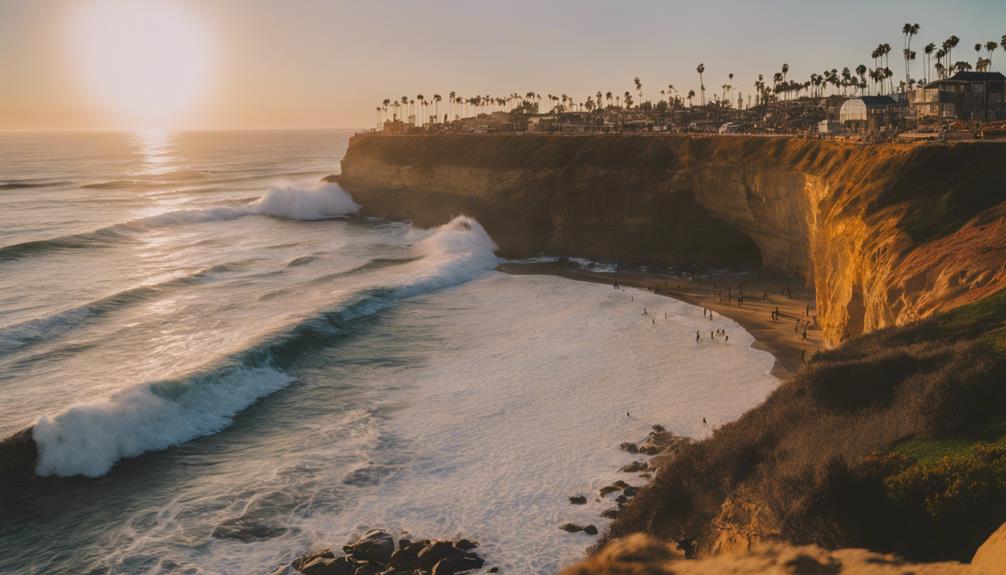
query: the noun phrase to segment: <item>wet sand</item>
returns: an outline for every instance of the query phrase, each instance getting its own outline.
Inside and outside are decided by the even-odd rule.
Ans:
[[[798,281],[759,277],[749,274],[712,274],[694,279],[667,273],[654,273],[642,271],[595,272],[570,264],[558,262],[554,263],[507,263],[500,266],[500,271],[515,274],[545,274],[611,285],[617,280],[620,285],[645,289],[656,286],[657,293],[709,309],[737,322],[757,340],[753,347],[770,352],[777,359],[772,373],[781,380],[790,379],[802,366],[801,354],[805,351],[807,360],[825,345],[821,331],[814,327],[807,330],[807,341],[802,340],[802,327],[805,321],[812,320],[816,312],[813,289],[802,286]],[[745,302],[739,307],[736,297],[742,288]],[[781,316],[779,320],[772,320],[772,312],[778,307]],[[714,294],[714,284],[722,293],[722,299]],[[734,297],[732,302],[728,304],[728,295],[731,291]],[[800,329],[795,331],[796,319],[800,320]],[[762,300],[767,290],[767,301]],[[784,291],[789,288],[791,297]],[[806,313],[809,304],[810,316]]]

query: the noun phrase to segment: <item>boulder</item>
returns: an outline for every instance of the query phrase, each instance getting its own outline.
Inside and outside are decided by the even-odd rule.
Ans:
[[[638,453],[638,446],[634,443],[628,442],[624,442],[619,445],[619,448],[623,450],[633,454]]]
[[[390,558],[388,564],[391,568],[404,571],[411,571],[417,568],[418,564],[418,550],[415,546],[411,544],[395,551]]]
[[[662,425],[656,424],[651,427],[653,431],[658,433],[666,431],[666,430]]]
[[[625,489],[625,488],[629,487],[629,484],[622,480],[617,480],[611,484],[621,489]]]
[[[368,532],[354,542],[344,547],[344,551],[352,556],[355,560],[374,563],[383,566],[387,564],[395,550],[395,538],[385,530],[376,529]]]
[[[620,472],[630,473],[634,473],[643,471],[647,471],[649,467],[646,461],[636,461],[620,468]]]
[[[604,497],[609,494],[620,490],[619,486],[613,485],[602,487],[599,491],[600,496]]]
[[[427,571],[432,570],[434,566],[442,560],[448,557],[463,554],[464,552],[454,547],[450,542],[440,541],[433,541],[418,553],[418,564],[421,569]]]
[[[457,548],[462,550],[467,551],[477,548],[479,544],[475,541],[467,539],[461,538],[453,545]]]
[[[587,497],[580,495],[576,496],[572,496],[568,497],[569,503],[576,505],[582,505],[587,503]]]
[[[1006,524],[1002,524],[978,549],[971,562],[971,571],[976,575],[991,575],[997,573],[1006,573]]]
[[[383,568],[371,563],[366,563],[358,565],[352,575],[381,575]]]
[[[598,529],[593,525],[588,525],[583,528],[583,532],[589,535],[597,535],[598,533]]]
[[[623,490],[623,495],[627,497],[634,497],[638,492],[638,488],[634,486],[628,485]]]
[[[291,566],[298,570],[302,570],[303,566],[317,558],[334,558],[335,556],[331,550],[326,548],[321,550],[312,552],[304,555],[294,560],[291,564]]]
[[[356,566],[350,562],[344,557],[333,558],[325,557],[317,557],[303,565],[299,570],[305,575],[354,575],[358,572]]]
[[[472,553],[466,553],[462,555],[454,555],[446,557],[438,562],[433,569],[432,575],[455,575],[459,573],[481,568],[484,564],[484,560]]]
[[[570,533],[576,533],[582,531],[584,527],[571,523],[567,523],[560,526],[560,529]]]
[[[603,511],[600,515],[601,517],[609,519],[615,519],[620,511],[618,508],[611,508]]]

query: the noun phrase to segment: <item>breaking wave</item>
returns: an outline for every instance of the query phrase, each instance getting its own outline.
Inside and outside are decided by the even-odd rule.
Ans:
[[[36,474],[65,476],[82,475],[93,477],[103,475],[121,459],[163,449],[226,429],[233,417],[259,399],[287,386],[294,379],[283,370],[297,358],[349,332],[352,321],[390,307],[398,301],[472,280],[497,266],[496,245],[477,221],[461,216],[440,227],[412,246],[416,259],[390,268],[384,279],[353,294],[334,307],[273,333],[249,348],[205,370],[177,380],[137,384],[101,400],[73,405],[60,413],[39,418],[32,429],[38,452]]]
[[[350,195],[334,184],[324,183],[314,187],[270,186],[262,197],[242,205],[178,210],[116,224],[90,232],[0,246],[0,262],[16,260],[40,253],[68,249],[90,248],[111,245],[130,239],[130,234],[140,233],[152,229],[175,225],[230,220],[252,215],[262,215],[293,220],[310,221],[337,218],[357,213],[360,206],[354,202]]]

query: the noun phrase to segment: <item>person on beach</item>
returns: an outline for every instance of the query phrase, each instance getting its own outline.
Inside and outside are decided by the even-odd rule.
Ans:
[[[713,313],[711,309],[709,312],[709,319],[710,321],[713,320]]]
[[[652,324],[653,325],[657,324],[656,323],[655,318],[651,318]]]
[[[707,421],[705,417],[704,416],[702,420],[703,424],[703,425],[707,425]]]
[[[703,308],[703,316],[704,318],[707,317],[707,309],[705,308]]]
[[[700,342],[700,334],[698,330],[696,332],[696,341],[697,343]]]
[[[802,340],[806,341],[808,339],[807,332],[807,327],[805,323],[802,333]]]
[[[810,306],[809,302],[806,306],[805,316],[809,317]]]
[[[711,340],[714,339],[714,332],[712,331],[710,331],[710,338]]]
[[[613,289],[619,289],[619,284],[617,280],[617,278],[614,282],[613,287]]]
[[[642,315],[648,315],[648,311],[647,310],[644,306]]]
[[[802,363],[806,363],[806,350],[804,349],[802,350],[801,351],[801,361]]]

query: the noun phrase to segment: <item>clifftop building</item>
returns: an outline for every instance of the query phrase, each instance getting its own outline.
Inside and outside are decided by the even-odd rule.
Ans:
[[[895,123],[898,117],[899,106],[895,100],[887,96],[863,96],[848,99],[843,102],[839,111],[839,121],[849,129],[855,131],[864,131],[875,132],[881,128]]]
[[[949,78],[935,81],[909,92],[909,116],[921,121],[934,118],[988,121],[1006,118],[1006,102],[1003,97],[1006,92],[1006,76],[998,72],[978,72],[962,71]]]

